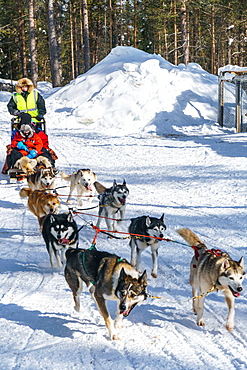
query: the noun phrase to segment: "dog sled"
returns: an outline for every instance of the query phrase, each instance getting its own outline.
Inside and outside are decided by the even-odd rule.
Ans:
[[[2,169],[2,174],[5,174],[9,176],[9,183],[15,183],[16,181],[20,181],[24,179],[29,175],[38,171],[43,168],[53,168],[56,173],[58,172],[55,168],[55,162],[58,158],[55,152],[49,147],[48,138],[46,131],[46,123],[44,117],[40,122],[36,122],[34,127],[35,129],[35,133],[37,133],[41,139],[43,143],[42,153],[35,159],[27,159],[27,157],[22,157],[16,161],[14,165],[9,167],[7,159],[13,150],[11,144],[6,145],[6,159],[4,165]],[[16,132],[20,132],[20,126],[19,117],[15,117],[11,119],[11,143],[16,133]]]

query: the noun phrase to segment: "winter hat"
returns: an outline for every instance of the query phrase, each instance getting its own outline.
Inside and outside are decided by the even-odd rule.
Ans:
[[[16,84],[16,89],[17,93],[21,94],[22,90],[20,89],[24,86],[28,86],[28,92],[31,92],[34,88],[33,82],[29,79],[27,78],[23,78],[19,80],[18,80]]]
[[[21,113],[20,117],[20,121],[19,123],[20,125],[25,124],[31,124],[31,120],[32,118],[30,114],[26,113]]]
[[[31,125],[32,124],[22,124],[20,128],[20,134],[25,138],[29,138],[33,136],[34,131]]]

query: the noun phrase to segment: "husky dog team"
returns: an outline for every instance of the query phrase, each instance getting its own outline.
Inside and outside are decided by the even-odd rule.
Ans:
[[[122,326],[122,317],[127,317],[136,305],[147,299],[147,273],[141,269],[141,255],[149,246],[151,250],[152,262],[151,276],[157,279],[158,271],[158,250],[160,243],[163,239],[166,228],[164,221],[164,214],[159,218],[147,216],[132,217],[128,230],[130,236],[131,262],[107,251],[98,251],[93,243],[90,249],[79,248],[79,230],[71,212],[59,213],[60,202],[59,197],[55,191],[55,177],[58,172],[54,166],[57,157],[54,151],[49,148],[48,137],[42,129],[43,116],[47,113],[44,100],[35,89],[31,80],[25,78],[18,81],[16,85],[16,92],[12,94],[8,106],[9,114],[19,117],[16,128],[12,133],[11,143],[8,147],[6,161],[1,172],[15,178],[20,178],[20,174],[25,175],[28,187],[22,188],[19,193],[21,198],[27,198],[27,205],[30,211],[37,217],[42,235],[48,252],[52,268],[65,266],[64,272],[65,278],[72,292],[76,311],[80,311],[80,296],[84,282],[87,286],[103,318],[111,340],[119,339],[118,331]],[[221,290],[224,294],[228,309],[228,315],[226,323],[227,330],[232,331],[234,327],[234,300],[240,295],[245,274],[243,257],[238,261],[234,261],[228,254],[217,249],[210,249],[190,230],[185,228],[176,231],[195,250],[190,265],[190,283],[192,290],[193,310],[197,317],[197,326],[204,326],[203,314],[205,297],[209,292]],[[69,183],[69,194],[66,202],[71,204],[71,199],[75,189],[77,193],[77,206],[84,206],[82,198],[86,197],[88,201],[98,192],[99,205],[98,218],[95,228],[99,232],[102,219],[106,222],[107,234],[112,237],[118,226],[123,223],[126,210],[126,202],[129,195],[129,190],[124,179],[121,185],[114,180],[112,186],[108,188],[99,182],[95,173],[89,169],[80,169],[68,176],[63,170],[61,178]],[[111,318],[107,306],[107,300],[116,301],[117,305],[115,321]],[[31,95],[31,99],[26,98]]]
[[[131,257],[130,262],[106,251],[99,251],[94,247],[87,249],[77,247],[79,243],[78,228],[71,212],[65,213],[59,213],[60,202],[57,194],[53,193],[55,176],[54,170],[44,168],[39,171],[26,177],[29,188],[22,188],[19,196],[28,198],[27,204],[29,209],[38,219],[42,235],[49,255],[52,268],[65,266],[64,272],[65,278],[72,292],[76,311],[80,311],[80,296],[84,282],[92,296],[103,318],[111,340],[119,339],[118,331],[121,327],[122,318],[127,317],[135,306],[147,299],[147,272],[141,270],[141,256],[144,250],[151,247],[152,265],[151,276],[157,279],[158,269],[158,250],[160,243],[163,239],[166,228],[163,213],[160,218],[145,216],[131,218],[129,226]],[[176,231],[195,250],[190,265],[190,284],[192,288],[192,294],[193,310],[197,317],[197,326],[204,326],[203,312],[205,297],[209,292],[221,290],[224,294],[228,309],[228,315],[226,323],[227,330],[232,331],[234,327],[234,300],[240,295],[245,274],[243,257],[238,261],[234,261],[228,254],[217,249],[208,249],[202,241],[190,230],[184,228]],[[96,175],[91,169],[81,169],[68,176],[62,171],[62,179],[71,183],[67,203],[71,202],[73,192],[77,188],[78,206],[83,205],[82,197],[92,198],[97,192],[99,200],[99,208],[96,229],[100,230],[100,222],[104,219],[108,233],[113,233],[117,231],[117,226],[124,221],[127,200],[129,192],[125,179],[121,185],[114,180],[112,185],[109,189],[99,182]],[[117,302],[116,315],[114,321],[109,315],[106,300],[113,300]]]

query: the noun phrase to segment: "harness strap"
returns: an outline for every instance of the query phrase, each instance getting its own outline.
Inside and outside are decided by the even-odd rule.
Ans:
[[[85,254],[87,250],[83,252],[82,253],[82,264],[85,271],[88,276],[89,276],[88,270],[87,270],[85,262]],[[95,281],[94,280],[90,280],[90,283],[93,285],[95,285]],[[96,249],[95,246],[93,248],[93,244],[90,248],[90,250],[95,249]]]
[[[195,252],[195,258],[198,262],[199,256],[198,247],[194,246],[192,246],[192,250],[193,248]]]
[[[222,250],[218,249],[210,249],[212,250],[207,250],[207,252],[209,252],[213,254],[217,257],[223,256],[221,255],[223,254]]]
[[[194,297],[187,299],[189,300],[182,301],[184,300],[175,301],[175,300],[173,301],[169,299],[164,299],[163,297],[159,296],[154,296],[150,294],[146,295],[151,298],[160,299],[175,303],[180,302],[187,302],[191,300],[191,299],[193,300],[201,298],[205,296],[209,293],[215,290],[216,286],[217,285],[213,286],[211,286],[213,287],[206,292],[201,294],[202,295],[196,296],[192,296]],[[217,282],[216,284],[218,284]]]
[[[96,246],[95,248],[95,243],[92,243],[91,247],[83,252],[82,253],[82,264],[85,271],[88,276],[89,276],[89,273],[86,267],[85,260],[85,255],[87,251],[97,250]],[[117,258],[117,263],[119,263],[125,261],[125,259],[123,259],[120,257]],[[93,285],[95,285],[95,281],[94,280],[90,280],[90,283]]]

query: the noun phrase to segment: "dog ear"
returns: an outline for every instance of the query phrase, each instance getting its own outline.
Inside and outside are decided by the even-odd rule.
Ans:
[[[230,267],[230,264],[228,259],[225,259],[223,263],[222,264],[223,268],[226,269]]]
[[[59,172],[59,170],[55,169],[57,168],[51,167],[51,171],[54,176],[56,176]]]
[[[117,184],[116,180],[114,179],[113,183],[113,187],[115,187]]]
[[[127,274],[126,274],[124,269],[123,266],[120,272],[119,279],[120,280],[124,280],[126,278]]]
[[[164,222],[164,213],[163,213],[160,219],[163,224],[162,226],[164,226],[165,231],[167,228]]]
[[[71,212],[69,212],[67,216],[67,221],[69,222],[73,222],[73,217]]]
[[[138,278],[138,282],[143,285],[146,286],[147,286],[148,282],[147,284],[147,275],[146,270],[145,270],[142,275]]]
[[[123,185],[126,186],[126,182],[124,178],[123,181]]]
[[[243,270],[244,268],[244,257],[242,256],[238,262],[238,263]]]
[[[53,214],[50,214],[50,223],[51,223],[55,222],[55,218]]]
[[[149,227],[151,223],[150,217],[148,215],[146,218],[146,226]]]

